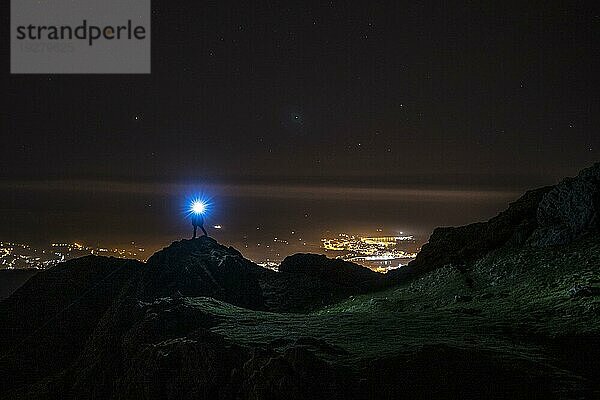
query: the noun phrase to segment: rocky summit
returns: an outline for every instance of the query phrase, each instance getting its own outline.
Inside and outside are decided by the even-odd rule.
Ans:
[[[73,260],[36,274],[0,304],[0,399],[313,399],[482,398],[505,399],[597,398],[600,394],[600,236],[598,232],[599,164],[554,186],[531,190],[490,221],[456,228],[437,228],[412,265],[384,276],[352,263],[311,254],[299,254],[286,258],[276,272],[259,267],[234,249],[207,237],[178,241],[153,255],[146,263],[94,256]]]

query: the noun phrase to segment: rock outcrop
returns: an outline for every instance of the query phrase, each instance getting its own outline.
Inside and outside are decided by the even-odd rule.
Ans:
[[[297,254],[286,257],[279,266],[279,272],[287,274],[304,274],[315,277],[322,281],[330,282],[333,284],[355,289],[359,290],[366,289],[370,289],[380,284],[382,275],[354,263],[337,259],[330,259],[323,255],[311,254]]]
[[[567,178],[552,188],[541,200],[537,210],[537,218],[538,226],[529,240],[530,244],[536,246],[561,245],[569,243],[588,233],[597,233],[600,228],[600,162],[584,170],[575,178]]]
[[[448,227],[436,228],[427,243],[423,245],[415,260],[406,267],[389,273],[391,277],[404,276],[413,273],[423,273],[447,265],[451,264],[461,268],[467,264],[480,258],[491,251],[507,244],[523,245],[538,226],[537,217],[537,211],[541,200],[553,187],[545,187],[535,190],[529,191],[498,215],[486,222],[476,223],[460,227]]]
[[[152,256],[147,263],[135,292],[137,298],[149,301],[159,297],[179,296],[184,297],[209,297],[252,310],[265,310],[283,312],[302,312],[340,300],[351,295],[361,293],[383,285],[383,276],[357,264],[336,260],[330,260],[324,256],[300,254],[286,258],[282,263],[278,273],[261,267],[246,259],[235,249],[221,245],[210,237],[202,237],[194,240],[184,240],[176,242]]]
[[[349,296],[379,289],[389,286],[391,282],[382,275],[362,266],[346,261],[334,259],[329,259],[323,255],[309,254],[297,254],[285,258],[279,267],[279,272],[262,281],[263,288],[271,309],[276,310],[297,312],[321,307],[341,300]]]
[[[451,264],[462,271],[475,261],[495,250],[505,246],[531,246],[542,247],[554,245],[566,245],[587,234],[594,235],[600,233],[600,162],[582,171],[575,178],[567,178],[558,184],[529,191],[516,201],[510,204],[507,209],[488,221],[459,227],[448,227],[436,228],[415,259],[407,267],[390,272],[390,279],[400,280]]]
[[[153,255],[147,262],[136,292],[137,297],[144,300],[151,300],[156,298],[172,296],[176,293],[181,296],[188,297],[207,296],[239,306],[257,310],[266,309],[265,301],[260,284],[261,280],[267,279],[275,273],[259,266],[246,259],[236,250],[230,247],[223,246],[210,237],[204,236],[194,240],[182,240],[174,243]]]

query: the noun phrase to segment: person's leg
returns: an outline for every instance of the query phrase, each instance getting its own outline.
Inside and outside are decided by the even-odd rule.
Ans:
[[[201,228],[205,236],[209,236],[208,235],[203,225],[201,225]]]

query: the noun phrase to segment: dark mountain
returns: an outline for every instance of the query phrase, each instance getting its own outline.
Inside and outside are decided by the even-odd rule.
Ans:
[[[567,244],[585,235],[598,233],[600,229],[600,162],[582,171],[575,178],[567,178],[558,184],[529,191],[516,201],[510,204],[508,209],[486,222],[481,222],[459,227],[443,227],[435,229],[427,244],[423,245],[416,259],[404,269],[391,272],[390,277],[400,279],[411,275],[423,273],[447,265],[453,265],[460,269],[464,269],[483,256],[504,246],[516,246],[525,245],[542,247]]]
[[[92,332],[124,286],[127,281],[136,278],[143,263],[131,260],[89,256],[59,264],[50,270],[38,272],[11,296],[0,303],[0,315],[2,319],[0,326],[0,387],[5,388],[16,387],[34,382],[50,373],[54,373],[70,364],[78,357]]]
[[[27,281],[31,277],[39,271],[36,269],[6,269],[4,270],[0,270],[0,300],[1,300],[9,296],[13,293]]]
[[[212,297],[239,306],[257,310],[266,309],[265,300],[260,284],[260,280],[267,279],[273,272],[265,269],[244,258],[236,249],[220,245],[213,239],[206,237],[202,237],[197,240],[184,240],[177,242],[153,255],[148,261],[142,277],[135,290],[136,296],[145,301],[151,301],[158,297],[165,297],[177,294],[185,297],[198,296]]]
[[[236,250],[205,237],[176,242],[152,256],[147,263],[92,256],[74,260],[38,274],[0,304],[0,399],[205,399],[237,399],[494,398],[596,398],[600,392],[597,360],[600,356],[600,246],[597,215],[598,165],[553,187],[530,191],[491,221],[458,228],[439,228],[410,267],[385,277],[354,264],[307,253],[287,257],[275,273],[248,261]]]

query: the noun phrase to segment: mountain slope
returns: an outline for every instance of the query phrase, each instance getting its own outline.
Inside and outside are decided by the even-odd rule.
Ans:
[[[209,297],[168,296],[142,302],[126,290],[103,316],[76,362],[49,380],[11,392],[17,398],[29,398],[43,394],[51,398],[324,398],[402,398],[406,397],[471,398],[557,398],[572,397],[591,398],[597,393],[600,322],[598,297],[592,294],[577,296],[570,290],[579,285],[596,287],[599,281],[600,242],[596,236],[552,249],[529,248],[497,251],[477,261],[467,276],[453,267],[441,268],[390,290],[360,295],[309,313],[278,313],[241,307]]]
[[[89,336],[128,280],[134,278],[143,264],[137,261],[89,256],[61,264],[47,271],[41,271],[31,278],[11,296],[0,303],[0,363],[0,387],[7,388],[28,384],[55,371],[55,369],[73,362],[80,354]]]
[[[488,221],[475,223],[459,227],[444,227],[436,228],[415,259],[408,266],[391,272],[389,278],[398,281],[444,266],[452,265],[460,269],[468,268],[472,263],[494,250],[504,247],[517,247],[525,245],[542,247],[568,244],[584,235],[600,233],[600,162],[583,170],[575,178],[566,178],[557,185],[544,187],[528,191],[505,210]]]
[[[409,269],[384,277],[354,264],[303,253],[285,259],[278,273],[262,268],[243,258],[239,252],[206,237],[176,242],[151,257],[146,264],[94,256],[72,261],[32,277],[26,285],[0,304],[0,399],[68,399],[91,398],[114,399],[295,399],[316,398],[349,399],[445,398],[504,399],[597,398],[600,394],[598,360],[600,356],[600,236],[598,232],[598,165],[553,187],[531,191],[498,216],[485,223],[437,230]]]
[[[0,300],[10,296],[13,293],[27,281],[31,277],[39,271],[36,269],[4,269],[0,271]]]

